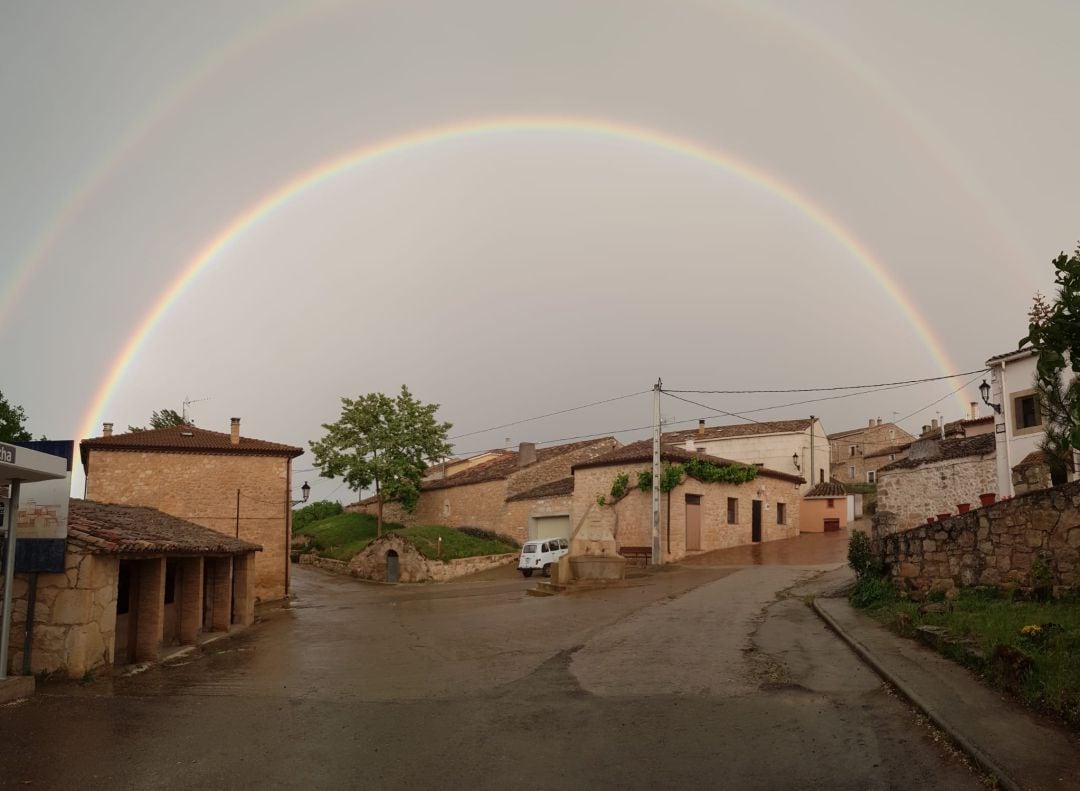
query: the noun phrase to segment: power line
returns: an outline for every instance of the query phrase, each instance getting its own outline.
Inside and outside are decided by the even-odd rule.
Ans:
[[[725,411],[673,394],[669,391],[661,390],[662,393],[678,400],[703,408],[707,409],[713,412],[741,419],[753,423],[759,424],[762,422],[753,418],[745,417],[744,415]]]
[[[597,401],[537,416],[515,421],[449,437],[450,440],[458,439],[518,425],[591,407],[605,404],[645,394],[652,391],[642,391]]]
[[[895,422],[899,423],[947,399],[959,392],[971,384],[982,375],[986,371],[980,371],[972,378],[959,387],[927,405],[901,418]]]
[[[820,392],[912,385],[957,378],[974,374],[981,374],[988,370],[984,368],[977,371],[970,371],[935,377],[888,382],[841,386],[806,388],[723,390],[694,390],[664,389],[664,393],[717,394],[756,394],[779,393]]]

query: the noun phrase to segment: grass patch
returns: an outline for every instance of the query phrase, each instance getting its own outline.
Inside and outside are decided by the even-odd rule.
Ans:
[[[1046,601],[1015,600],[1011,594],[993,589],[964,589],[956,599],[948,603],[945,612],[920,612],[919,604],[898,599],[895,594],[876,590],[872,581],[859,582],[852,596],[852,606],[861,607],[898,633],[911,637],[921,625],[945,627],[952,639],[938,647],[943,654],[977,671],[991,685],[1011,692],[1032,707],[1057,717],[1074,728],[1080,728],[1080,598]]]
[[[516,547],[509,543],[495,538],[479,537],[453,528],[442,526],[415,526],[400,530],[401,535],[410,539],[425,557],[432,559],[450,560],[459,558],[516,552]],[[437,540],[442,537],[442,553],[440,558]]]
[[[310,544],[320,556],[333,559],[347,561],[359,552],[376,537],[376,517],[368,514],[352,513],[344,513],[339,515],[317,521],[294,531],[294,536],[305,536],[309,538]],[[383,530],[399,530],[404,527],[400,523],[383,523]]]
[[[393,530],[412,541],[423,555],[430,559],[440,559],[438,538],[442,538],[442,560],[515,552],[517,548],[510,539],[504,540],[489,532],[472,529],[461,530],[439,525],[406,527],[397,523],[384,523],[383,531]],[[311,546],[320,556],[337,560],[347,561],[365,548],[376,536],[376,518],[370,514],[344,513],[309,524],[294,532],[294,536],[307,538]]]

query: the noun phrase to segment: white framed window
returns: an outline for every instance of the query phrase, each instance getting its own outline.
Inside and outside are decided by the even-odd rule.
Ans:
[[[850,479],[854,480],[856,476],[856,470],[854,466],[849,466],[848,470],[849,478]]]

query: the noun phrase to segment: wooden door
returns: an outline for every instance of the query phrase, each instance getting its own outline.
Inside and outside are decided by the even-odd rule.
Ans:
[[[685,550],[690,551],[701,550],[701,495],[689,495],[685,495]]]
[[[840,531],[840,526],[839,519],[824,519],[824,532]]]
[[[397,583],[399,578],[399,557],[397,552],[393,550],[389,550],[387,554],[387,582],[392,583]]]
[[[760,542],[762,539],[762,501],[758,500],[752,500],[752,542]]]

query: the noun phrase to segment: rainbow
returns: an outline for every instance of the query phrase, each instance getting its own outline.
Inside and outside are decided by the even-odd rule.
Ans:
[[[841,223],[786,182],[746,162],[696,142],[632,124],[585,117],[555,116],[519,116],[474,120],[418,130],[356,148],[294,177],[234,218],[190,260],[142,318],[110,366],[79,426],[79,437],[93,437],[113,394],[140,350],[161,319],[203,271],[222,257],[238,239],[302,196],[331,179],[347,174],[373,161],[399,153],[456,140],[506,134],[543,132],[580,135],[634,142],[704,162],[745,179],[786,201],[837,241],[873,277],[896,304],[944,374],[959,371],[917,308],[879,260]],[[961,411],[967,408],[962,392],[956,395]]]

